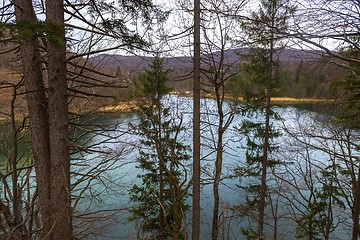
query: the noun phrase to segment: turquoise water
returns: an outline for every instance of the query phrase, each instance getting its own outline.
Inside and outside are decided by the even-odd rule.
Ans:
[[[224,179],[220,188],[221,200],[222,216],[226,216],[225,221],[220,230],[220,235],[225,239],[242,239],[246,238],[241,234],[241,228],[250,225],[256,226],[253,218],[245,215],[239,216],[237,211],[233,210],[232,206],[244,201],[245,196],[244,191],[236,186],[240,184],[246,185],[248,180],[244,179],[234,179],[226,178],[227,175],[231,175],[233,167],[241,164],[245,161],[244,138],[233,128],[240,125],[243,117],[237,115],[225,136],[226,147],[224,154]],[[302,148],[286,132],[298,133],[302,131],[311,130],[325,134],[329,133],[321,116],[303,106],[299,109],[293,106],[274,107],[274,111],[283,119],[274,122],[274,126],[284,134],[275,141],[281,147],[275,157],[280,158],[288,162],[299,161],[303,153],[298,149]],[[214,155],[211,151],[212,136],[216,129],[216,113],[214,100],[202,100],[202,131],[202,156],[203,180],[201,210],[202,217],[201,234],[202,239],[209,239],[211,235],[212,207],[212,188],[210,178],[212,174]],[[135,161],[137,152],[136,146],[128,157],[124,156],[119,161],[125,161],[129,164],[114,171],[115,175],[122,176],[121,183],[124,195],[106,200],[114,207],[124,209],[132,205],[128,201],[126,191],[133,183],[138,181],[135,177],[138,172]],[[288,198],[291,194],[291,190],[286,196],[274,196],[273,202],[277,201],[278,227],[277,239],[296,239],[294,234],[295,223],[289,220],[294,216],[289,211]],[[174,107],[174,114],[183,116],[184,124],[188,127],[184,133],[184,142],[191,145],[191,118],[192,99],[170,96],[167,103]],[[119,222],[107,233],[117,239],[132,239],[136,230],[136,224],[127,222],[127,215],[125,210],[119,215]],[[345,223],[340,223],[338,229],[332,233],[332,239],[348,238],[349,234]],[[309,157],[312,161],[326,160],[323,152],[315,148],[310,150]],[[291,164],[278,171],[285,177],[289,177],[286,172],[299,170]],[[122,118],[112,118],[113,123],[124,123],[122,127],[126,129],[126,113]],[[344,216],[350,216],[348,210],[339,210],[338,214],[339,222],[343,220]],[[273,233],[273,223],[269,222],[266,229],[270,237]],[[275,189],[277,184],[270,173],[269,182]],[[301,206],[304,200],[300,198],[297,205],[300,214],[303,207]],[[316,139],[306,139],[306,141],[312,141],[314,145],[323,143]],[[122,138],[133,139],[132,133],[120,136]],[[261,114],[251,120],[262,121]],[[106,146],[111,149],[120,147],[116,144]],[[130,122],[136,120],[136,115],[130,115]],[[306,195],[308,190],[304,189],[297,193]],[[270,219],[272,208],[268,208],[267,214]],[[313,170],[318,174],[321,164]],[[191,223],[189,212],[186,223]],[[298,184],[304,184],[304,181],[299,179]],[[189,162],[189,174],[191,171],[191,162]],[[187,231],[191,237],[190,226]],[[108,236],[100,239],[108,239]],[[191,197],[188,202],[191,203]]]
[[[136,176],[141,172],[136,167],[136,159],[139,148],[138,138],[134,135],[128,125],[138,123],[138,116],[134,113],[124,113],[122,114],[96,114],[73,118],[76,127],[71,133],[76,145],[89,148],[90,151],[74,151],[72,155],[73,171],[72,182],[74,186],[74,192],[73,204],[75,208],[75,224],[78,234],[90,233],[97,234],[97,237],[89,235],[85,239],[134,239],[137,228],[136,223],[128,222],[129,215],[128,209],[132,204],[129,200],[128,191],[134,183],[140,183]],[[299,108],[292,106],[274,107],[274,111],[283,119],[272,122],[274,126],[284,134],[275,141],[280,149],[273,157],[292,163],[279,169],[277,173],[270,173],[268,183],[275,193],[280,188],[287,189],[286,193],[281,195],[274,194],[273,202],[277,201],[278,227],[278,239],[295,239],[294,232],[293,212],[290,211],[289,198],[299,198],[299,202],[295,205],[299,207],[297,214],[301,214],[303,200],[298,195],[308,195],[306,188],[297,193],[293,194],[292,185],[285,181],[275,181],[274,175],[306,187],[304,179],[307,175],[302,176],[299,171],[306,166],[305,154],[312,163],[317,163],[313,165],[314,182],[322,167],[326,165],[328,158],[327,154],[315,147],[326,145],[335,149],[342,147],[329,140],[318,138],[320,135],[327,136],[332,134],[331,126],[318,114],[303,107]],[[233,240],[246,238],[241,234],[241,228],[255,223],[253,218],[243,214],[240,218],[238,210],[234,210],[232,206],[244,201],[245,192],[237,187],[241,184],[246,185],[249,179],[227,178],[232,172],[233,168],[245,162],[244,138],[235,128],[245,118],[237,114],[224,137],[226,145],[224,153],[224,179],[220,188],[222,216],[226,216],[220,230],[220,235],[227,239]],[[205,240],[210,238],[211,234],[212,210],[212,188],[210,179],[213,173],[214,163],[214,154],[212,150],[212,144],[217,122],[215,103],[212,99],[202,100],[202,158],[203,180],[201,208],[202,217],[201,238]],[[192,99],[184,97],[169,96],[163,102],[172,107],[174,117],[183,116],[185,129],[181,136],[184,143],[191,146],[192,112]],[[336,213],[335,220],[339,220],[339,227],[332,235],[332,239],[347,239],[349,235],[346,222],[350,215],[349,211],[339,209]],[[272,236],[274,227],[272,219],[267,226],[268,235]],[[315,146],[308,151],[299,141],[310,143]],[[263,116],[259,114],[250,118],[256,121],[261,121]],[[299,135],[307,132],[316,133],[316,136]],[[267,217],[271,219],[271,208],[268,206]],[[187,216],[187,223],[191,226],[190,212]],[[299,174],[295,180],[288,173]],[[187,168],[191,176],[191,159]],[[95,129],[96,134],[87,132]],[[300,137],[295,142],[294,135]],[[224,109],[229,109],[227,102]]]

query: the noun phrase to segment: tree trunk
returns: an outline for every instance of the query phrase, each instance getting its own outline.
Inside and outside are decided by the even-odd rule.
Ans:
[[[166,219],[164,209],[164,203],[163,199],[164,193],[164,181],[163,183],[164,178],[163,164],[164,164],[162,156],[163,156],[161,141],[161,134],[160,136],[159,143],[161,151],[160,149],[160,151],[159,168],[159,193],[160,211],[159,216],[160,234],[160,238],[163,239],[165,238],[165,226],[166,222],[165,221]]]
[[[271,107],[271,93],[272,89],[271,88],[273,77],[273,62],[274,40],[274,35],[273,31],[274,27],[274,17],[272,17],[271,24],[270,48],[269,59],[268,76],[266,84],[266,103],[265,124],[264,135],[263,156],[262,163],[261,184],[260,189],[259,212],[259,229],[258,231],[259,239],[264,239],[264,225],[266,198],[267,184],[266,186],[267,174],[268,157],[269,141],[270,123]],[[276,4],[276,0],[271,4],[273,4],[272,8],[274,9]]]
[[[66,69],[66,47],[64,23],[64,8],[62,0],[48,0],[46,3],[46,13],[47,17],[46,21],[49,29],[48,36],[48,69],[49,91],[49,115],[50,137],[51,169],[51,196],[52,221],[53,227],[51,235],[53,240],[62,239],[72,239],[72,213],[71,204],[70,181],[70,167],[68,121],[68,101],[67,92]]]
[[[353,219],[353,227],[352,236],[352,240],[358,240],[359,236],[359,224],[360,206],[360,169],[359,167],[358,173],[358,177],[356,185],[355,195],[354,198],[354,202]]]
[[[220,128],[219,127],[218,134],[217,153],[215,165],[215,176],[213,189],[214,199],[213,217],[212,232],[212,240],[216,240],[218,238],[219,226],[219,207],[220,203],[219,190],[219,186],[221,178],[222,168],[222,151],[223,153],[222,144],[222,129]]]
[[[12,139],[13,143],[12,144],[11,163],[12,167],[12,205],[13,215],[12,230],[12,235],[17,239],[21,239],[21,234],[22,236],[21,230],[22,224],[20,211],[21,201],[21,197],[18,186],[18,176],[17,163],[18,139],[16,126],[15,105],[16,98],[17,94],[16,90],[17,86],[13,86],[13,94],[11,102],[11,115]],[[23,238],[25,237],[23,234]]]
[[[179,185],[177,181],[174,185],[174,200],[175,198],[174,205],[174,234],[173,239],[181,239],[181,229],[183,217],[182,201],[181,194],[182,196],[181,191],[178,187]]]
[[[162,107],[160,101],[160,99],[156,98],[155,101],[155,111],[159,112],[157,116],[155,114],[155,120],[154,122],[159,125],[154,128],[158,129],[156,131],[156,137],[155,142],[157,143],[156,145],[156,149],[158,157],[159,163],[159,203],[160,207],[159,214],[159,225],[160,229],[159,236],[162,239],[164,239],[166,235],[167,222],[165,210],[164,195],[165,195],[164,188],[164,164],[165,166],[164,157],[164,153],[162,137]]]
[[[42,69],[39,42],[36,37],[29,37],[20,41],[20,50],[26,95],[30,121],[31,143],[34,160],[36,174],[37,188],[39,193],[40,209],[42,217],[43,227],[42,236],[44,237],[49,233],[51,226],[49,219],[51,215],[50,206],[50,183],[49,179],[51,174],[50,165],[49,129],[48,120],[47,101],[42,73]],[[16,21],[19,23],[28,23],[30,28],[30,24],[36,22],[37,20],[32,4],[32,0],[14,0]],[[19,34],[22,34],[22,29],[19,29]]]
[[[200,0],[194,0],[194,65],[193,88],[193,185],[192,208],[192,240],[198,240],[200,236]]]
[[[214,200],[213,216],[212,233],[212,240],[216,240],[218,238],[219,226],[219,207],[220,203],[219,192],[219,186],[221,178],[222,171],[223,153],[223,134],[224,130],[223,126],[224,118],[222,110],[222,106],[219,102],[219,98],[218,89],[216,89],[216,94],[218,102],[219,121],[218,132],[218,137],[216,153],[215,169],[214,184],[213,188]]]

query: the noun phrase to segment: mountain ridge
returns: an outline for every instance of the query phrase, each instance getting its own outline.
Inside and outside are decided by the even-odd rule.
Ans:
[[[137,71],[142,71],[148,66],[151,61],[153,57],[145,56],[132,56],[116,54],[100,54],[100,55],[90,58],[90,63],[97,66],[104,67],[115,68],[120,67],[126,69]],[[287,48],[289,49],[277,50],[274,55],[278,55],[280,61],[292,62],[307,61],[315,59],[320,57],[322,52],[316,51],[306,51],[295,49],[291,49]],[[192,67],[192,58],[185,56],[176,56],[174,57],[164,57],[164,67],[172,69],[179,69],[188,68]],[[224,54],[226,63],[234,63],[239,61],[239,54],[245,54],[250,50],[246,48],[236,49],[232,49],[226,50]],[[215,59],[220,59],[220,52],[213,53]],[[202,58],[205,60],[207,55],[204,54]]]

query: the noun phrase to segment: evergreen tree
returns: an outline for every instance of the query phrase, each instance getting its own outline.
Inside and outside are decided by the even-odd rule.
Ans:
[[[290,5],[288,0],[262,0],[258,11],[252,13],[252,21],[242,23],[243,30],[248,36],[247,44],[251,46],[248,53],[243,56],[247,62],[243,65],[250,88],[246,88],[250,91],[245,93],[245,99],[249,104],[248,108],[244,109],[245,114],[252,114],[262,112],[264,115],[264,120],[255,122],[247,120],[243,121],[242,130],[246,137],[247,143],[246,164],[237,169],[237,173],[242,177],[250,177],[250,184],[245,187],[248,194],[246,204],[252,208],[258,209],[258,216],[256,217],[258,222],[258,230],[250,229],[244,229],[243,233],[251,238],[256,236],[259,239],[264,239],[264,231],[266,200],[268,189],[267,182],[268,178],[267,173],[269,167],[273,168],[281,162],[271,159],[270,154],[278,147],[271,142],[279,134],[272,128],[271,116],[277,116],[272,113],[271,105],[271,101],[277,81],[278,69],[279,64],[276,58],[276,53],[280,51],[281,40],[284,36],[282,34],[287,28],[287,21],[290,15],[294,10]]]
[[[156,56],[147,70],[140,76],[139,80],[136,84],[136,96],[142,99],[139,105],[141,111],[140,124],[135,127],[140,138],[141,147],[139,153],[138,161],[139,163],[138,167],[143,172],[137,176],[141,180],[141,184],[135,184],[130,191],[132,201],[137,204],[130,210],[133,215],[132,220],[140,220],[140,226],[141,230],[146,236],[150,236],[157,239],[182,239],[184,235],[184,215],[188,208],[185,202],[188,195],[187,193],[190,183],[186,178],[186,170],[183,163],[191,157],[188,154],[189,148],[180,142],[180,136],[183,129],[182,124],[182,118],[176,118],[171,114],[170,107],[163,103],[165,95],[169,93],[170,89],[166,84],[168,71],[163,68],[163,61],[160,57]]]
[[[356,129],[360,129],[360,71],[360,67],[358,62],[354,61],[355,62],[349,62],[347,67],[349,71],[344,77],[343,81],[341,81],[338,87],[342,88],[338,91],[341,92],[343,96],[342,97],[342,104],[343,108],[341,112],[342,113],[340,117],[347,122],[350,128]],[[360,58],[360,53],[359,49],[352,47],[344,49],[341,52],[342,55],[349,58],[358,59]]]
[[[334,83],[337,91],[339,93],[339,105],[333,113],[336,123],[344,130],[341,132],[346,132],[346,136],[339,138],[339,141],[347,145],[347,153],[343,158],[345,163],[332,166],[335,170],[333,176],[338,178],[345,179],[344,184],[338,184],[338,188],[345,192],[344,201],[352,211],[351,217],[353,222],[352,225],[352,239],[359,239],[360,224],[360,168],[358,155],[360,149],[358,144],[359,140],[358,130],[360,129],[360,69],[358,61],[360,56],[360,53],[358,47],[350,46],[341,50],[340,55],[349,60],[344,65],[348,71],[344,78],[339,81]],[[359,42],[359,37],[349,37],[354,44]]]

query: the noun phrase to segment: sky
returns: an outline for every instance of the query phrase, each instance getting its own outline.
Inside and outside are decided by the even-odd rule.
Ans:
[[[192,23],[192,13],[193,1],[189,0],[153,0],[156,4],[160,6],[166,11],[170,11],[169,18],[165,24],[152,26],[154,31],[150,32],[146,31],[140,24],[130,26],[131,29],[139,32],[143,36],[156,45],[152,47],[153,51],[161,50],[166,55],[178,56],[184,55],[189,56],[192,52],[192,33],[191,29]],[[207,34],[215,43],[219,41],[220,32],[218,24],[214,24],[217,19],[211,17],[207,11],[203,13],[204,24],[208,27]],[[228,37],[234,39],[240,39],[242,38],[238,23],[234,19],[232,23],[223,20],[219,20],[223,26],[230,25],[233,27],[233,31],[228,31]],[[202,0],[202,4],[206,5],[210,2],[214,3],[218,8],[218,11],[224,3],[232,4],[230,10],[234,11],[238,5],[239,1],[223,0]],[[245,6],[240,8],[239,12],[244,15],[251,10],[255,10],[259,5],[258,0],[252,0]],[[322,40],[322,44],[329,46],[330,48],[337,46],[338,42],[327,40]],[[117,44],[116,41],[110,40],[102,41],[104,44],[98,44],[99,48],[110,45]],[[303,47],[308,48],[314,47],[303,44],[296,47],[295,42],[289,42],[291,48],[299,48]],[[71,36],[76,39],[83,39],[90,36],[81,33]],[[34,0],[34,4],[40,8],[44,5],[41,0]],[[38,11],[38,19],[45,20],[44,12]],[[77,25],[83,25],[79,20],[72,20],[72,24]],[[87,47],[81,46],[74,50],[77,50],[85,51]],[[183,10],[180,5],[184,6],[187,5],[188,11]],[[202,41],[205,42],[204,36],[204,32],[202,32]],[[9,1],[5,0],[3,4],[9,3]],[[124,54],[127,52],[121,51],[119,52]],[[233,42],[229,43],[230,48]],[[108,16],[104,15],[104,17],[112,17]]]

